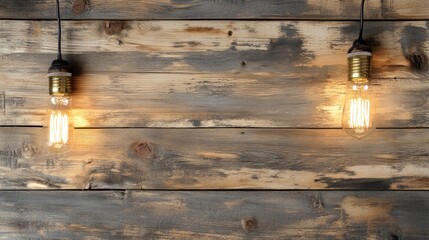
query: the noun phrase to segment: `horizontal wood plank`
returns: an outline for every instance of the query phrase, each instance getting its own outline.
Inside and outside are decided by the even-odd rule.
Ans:
[[[361,141],[348,136],[341,130],[315,130],[254,129],[76,129],[76,143],[71,152],[64,156],[56,156],[47,152],[42,146],[42,128],[5,128],[0,130],[0,189],[7,189],[256,189],[416,189],[420,190],[429,189],[429,129],[416,129],[378,130],[366,139]]]
[[[151,57],[155,60],[166,58],[181,58],[183,62],[193,67],[184,70],[198,69],[192,63],[189,54],[200,58],[206,56],[208,60],[216,61],[220,58],[228,58],[224,55],[235,55],[251,58],[246,60],[256,60],[265,56],[262,60],[268,61],[267,58],[272,58],[271,63],[278,61],[286,67],[299,65],[306,66],[320,66],[338,64],[345,62],[338,56],[344,56],[354,40],[358,37],[359,23],[346,21],[189,21],[63,21],[63,50],[65,54],[104,53],[123,53],[137,52],[146,57]],[[399,65],[406,63],[406,54],[427,54],[427,46],[428,42],[427,33],[428,25],[427,21],[376,21],[365,23],[365,29],[364,36],[372,45],[374,52],[374,60],[383,61],[387,58]],[[22,53],[51,53],[54,57],[57,50],[57,26],[55,21],[30,21],[4,20],[0,23],[0,33],[6,37],[0,39],[2,46],[0,53],[4,55]],[[233,69],[218,69],[221,71]]]
[[[73,107],[75,127],[172,127],[179,128],[202,127],[285,127],[312,128],[340,128],[342,109],[346,91],[346,78],[337,77],[323,80],[316,76],[294,80],[286,77],[270,79],[269,77],[243,73],[239,74],[179,74],[103,73],[98,74],[85,74],[76,78]],[[372,88],[373,94],[378,100],[376,123],[377,127],[391,128],[396,127],[429,127],[428,102],[429,81],[418,79],[375,79]],[[0,95],[3,103],[3,110],[0,115],[0,124],[5,125],[42,125],[47,103],[47,82],[45,73],[28,75],[24,73],[0,73],[1,78],[0,87],[3,91]]]
[[[345,54],[355,36],[358,25],[349,22],[239,21],[186,21],[182,22],[158,21],[139,21],[108,23],[101,21],[66,22],[64,49],[76,73],[75,92],[76,126],[81,127],[299,127],[309,128],[339,127],[346,82],[346,63]],[[366,25],[367,38],[374,44],[373,84],[375,93],[379,100],[377,122],[377,127],[428,127],[428,54],[427,22],[371,22]],[[22,21],[0,21],[3,26],[0,31],[8,38],[0,38],[2,57],[0,61],[0,96],[3,101],[0,118],[2,125],[42,125],[47,87],[45,72],[55,54],[56,25],[52,22]],[[232,36],[227,35],[231,29]]]
[[[12,192],[0,193],[0,233],[2,237],[12,239],[79,239],[83,238],[122,239],[237,239],[391,239],[426,239],[428,235],[429,217],[428,213],[429,192],[318,192],[314,191],[262,192],[147,192],[137,191],[115,192],[26,192]]]
[[[102,0],[73,0],[73,1],[61,1],[63,17],[67,19],[359,19],[360,0],[338,1],[310,0],[284,1],[272,0],[257,1],[225,0],[215,1],[209,0],[163,1],[155,0],[111,0],[107,2]],[[366,18],[371,19],[429,19],[429,5],[428,1],[408,0],[396,0],[394,1],[367,1],[366,6]],[[55,19],[55,1],[41,0],[28,1],[24,0],[0,0],[0,18],[7,19]]]

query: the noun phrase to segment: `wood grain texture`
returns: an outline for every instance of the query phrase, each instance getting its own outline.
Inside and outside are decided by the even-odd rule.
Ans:
[[[205,56],[214,61],[225,55],[238,55],[244,57],[251,57],[256,55],[260,58],[272,58],[271,64],[276,61],[288,67],[284,59],[289,59],[289,65],[318,66],[333,64],[339,64],[343,62],[338,56],[344,56],[353,41],[357,38],[359,27],[357,22],[341,21],[186,21],[63,21],[63,50],[65,54],[102,53],[124,53],[137,52],[151,56],[159,58],[181,58],[185,62],[192,66],[188,54],[193,54],[195,58]],[[428,21],[377,21],[365,23],[365,38],[374,46],[375,60],[382,61],[392,57],[399,66],[405,61],[402,51],[413,48],[417,52],[427,53],[427,37]],[[8,37],[0,39],[2,45],[1,54],[32,53],[56,53],[57,33],[57,26],[55,21],[30,21],[4,20],[1,23],[1,34]],[[184,70],[197,70],[196,66]],[[214,59],[215,53],[223,54]],[[202,66],[207,63],[201,62]],[[262,70],[258,68],[253,70]]]
[[[75,104],[78,127],[297,127],[312,128],[339,127],[346,82],[346,60],[344,55],[356,33],[357,24],[347,22],[241,21],[184,21],[180,22],[164,21],[137,21],[125,22],[81,21],[66,23],[64,48],[77,76],[75,84]],[[367,38],[374,44],[373,80],[375,93],[379,100],[378,127],[427,127],[429,122],[428,107],[428,51],[427,22],[382,22],[368,23],[366,27]],[[45,73],[54,55],[55,49],[56,28],[54,22],[22,21],[1,21],[4,27],[0,28],[7,38],[0,38],[2,57],[0,61],[0,87],[4,102],[3,114],[0,118],[2,125],[42,125],[47,87]]]
[[[147,192],[141,191],[109,192],[35,192],[2,192],[0,196],[0,233],[2,237],[12,239],[99,239],[215,239],[426,239],[428,235],[429,216],[425,213],[429,211],[429,192],[319,192],[315,191],[261,192]]]
[[[341,123],[341,115],[346,89],[346,80],[341,77],[321,80],[318,76],[294,80],[286,78],[273,78],[248,74],[224,74],[220,76],[216,74],[98,73],[100,74],[86,74],[75,78],[74,103],[73,101],[75,127],[172,127],[179,128],[202,127],[287,127],[314,128],[339,128]],[[377,127],[429,127],[428,102],[429,80],[411,79],[376,79],[372,87],[373,93],[378,100],[377,113]],[[3,80],[0,84],[4,105],[0,120],[1,125],[42,125],[47,103],[47,85],[46,74],[4,73],[0,73]]]
[[[67,156],[57,156],[47,153],[42,147],[41,128],[0,128],[0,189],[180,189],[382,189],[429,189],[429,129],[415,129],[379,130],[363,141],[355,140],[340,130],[232,129],[82,129],[76,130],[77,143]]]
[[[359,19],[360,0],[339,1],[307,0],[288,1],[280,0],[248,1],[238,0],[187,0],[183,1],[151,0],[111,0],[107,2],[102,0],[74,0],[62,2],[62,9],[63,17],[67,19]],[[429,19],[429,5],[428,1],[408,0],[383,1],[367,1],[366,6],[366,18],[371,19]],[[34,0],[30,1],[22,0],[0,0],[0,18],[13,19],[55,19],[55,1],[43,0]]]
[[[55,0],[0,0],[0,239],[426,239],[429,234],[429,191],[367,191],[372,190],[429,190],[429,34],[429,2],[412,0],[367,1],[366,17],[375,21],[366,23],[364,37],[374,47],[372,90],[378,99],[377,126],[382,128],[361,142],[348,136],[339,128],[346,81],[346,52],[357,35],[358,27],[357,21],[360,0],[335,1],[317,0],[278,1],[198,0],[161,1],[77,0],[61,1],[63,17],[70,20],[63,23],[63,50],[75,74],[74,91],[75,125],[82,128],[75,131],[76,142],[70,153],[53,155],[43,148],[42,129],[47,93],[46,71],[56,52]],[[262,189],[287,191],[257,191]]]

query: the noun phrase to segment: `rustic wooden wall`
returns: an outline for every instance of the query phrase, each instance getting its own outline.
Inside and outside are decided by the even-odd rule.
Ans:
[[[63,50],[74,71],[75,78],[74,107],[77,143],[68,155],[54,156],[43,149],[41,135],[47,92],[46,72],[56,53],[55,1],[39,0],[0,0],[0,238],[11,239],[149,239],[153,238],[202,239],[427,239],[429,235],[429,192],[420,190],[429,190],[429,2],[413,0],[367,1],[365,37],[374,47],[374,90],[379,102],[376,133],[361,141],[349,137],[339,128],[347,74],[345,53],[358,33],[359,0],[329,1],[325,0],[267,1],[220,0],[149,1],[137,0],[62,0],[63,24]]]

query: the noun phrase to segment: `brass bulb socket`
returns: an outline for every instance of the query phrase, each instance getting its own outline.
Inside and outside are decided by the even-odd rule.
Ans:
[[[68,72],[51,72],[53,73],[48,73],[49,83],[49,94],[52,95],[61,96],[70,95],[72,92],[72,82],[71,80],[72,74]]]
[[[348,80],[357,83],[366,83],[370,81],[371,79],[371,65],[372,53],[370,52],[362,51],[358,51],[356,52],[352,52],[347,55],[348,59],[348,65],[349,71]]]

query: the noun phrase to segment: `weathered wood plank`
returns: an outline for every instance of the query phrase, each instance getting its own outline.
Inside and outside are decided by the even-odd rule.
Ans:
[[[312,128],[339,128],[341,123],[341,114],[346,88],[345,71],[343,76],[325,76],[324,80],[316,76],[309,76],[294,80],[287,77],[273,78],[244,73],[236,74],[167,74],[113,73],[87,74],[75,78],[74,109],[76,127],[238,127],[289,127]],[[378,98],[377,114],[377,127],[429,127],[428,102],[429,81],[421,79],[375,79],[372,87],[374,95]],[[0,119],[1,125],[42,125],[47,103],[47,81],[45,73],[40,73],[29,75],[25,73],[0,73],[0,88],[3,92],[0,96],[5,104]]]
[[[259,191],[245,192],[155,192],[134,191],[119,192],[28,192],[0,192],[0,235],[8,239],[79,239],[83,238],[122,239],[286,239],[428,239],[429,212],[429,192],[319,192],[313,191],[263,192]]]
[[[27,189],[50,188],[77,189],[273,189],[429,189],[429,129],[418,129],[378,130],[362,142],[350,137],[341,130],[327,130],[243,129],[112,129],[76,130],[77,144],[67,156],[54,156],[49,154],[42,148],[41,129],[37,128],[4,128],[0,129],[0,189]]]
[[[185,70],[198,69],[192,64],[191,57],[200,58],[205,56],[212,61],[216,61],[220,58],[228,58],[224,55],[238,55],[251,62],[259,59],[267,61],[267,58],[272,58],[271,63],[281,61],[277,64],[287,65],[318,66],[340,64],[344,62],[339,56],[343,56],[357,36],[359,24],[355,22],[349,22],[281,21],[64,21],[63,52],[71,54],[94,53],[122,53],[139,52],[154,57],[153,61],[159,58],[181,58],[183,62],[193,67]],[[385,61],[389,58],[397,65],[406,65],[406,54],[428,54],[427,21],[406,21],[380,22],[366,22],[365,33],[365,38],[372,43],[376,61]],[[56,23],[52,21],[26,21],[4,20],[0,22],[2,39],[0,39],[2,55],[21,53],[56,53],[57,29]],[[217,70],[233,70],[231,68]]]
[[[68,34],[64,47],[78,76],[76,84],[76,112],[80,117],[77,126],[82,127],[213,127],[232,126],[247,127],[339,127],[339,120],[345,87],[346,61],[344,54],[355,36],[357,25],[343,22],[241,22],[237,21],[199,22],[186,21],[182,22],[157,21],[149,22],[128,22],[124,25],[112,25],[108,28],[119,29],[119,35],[107,35],[104,21],[68,22],[65,27]],[[427,22],[378,22],[366,24],[368,37],[374,44],[374,84],[374,89],[380,100],[378,127],[428,127],[428,54]],[[1,30],[8,38],[0,38],[2,57],[0,61],[1,78],[0,89],[5,97],[6,110],[0,118],[3,125],[41,125],[44,109],[44,99],[47,86],[43,73],[54,56],[56,24],[50,22],[22,21],[0,21],[5,27]],[[182,74],[139,74],[135,72],[165,72]],[[233,30],[233,36],[228,36],[228,30]]]
[[[69,19],[332,19],[358,19],[360,6],[360,0],[340,1],[310,0],[287,1],[271,0],[257,1],[225,0],[215,1],[209,0],[163,1],[155,0],[112,0],[108,2],[101,0],[74,0],[62,2],[62,10],[64,18]],[[408,0],[396,0],[394,1],[367,1],[366,6],[366,18],[371,19],[429,19],[429,5],[428,1]],[[41,0],[28,1],[24,0],[0,0],[0,18],[13,19],[55,19],[55,1]]]

